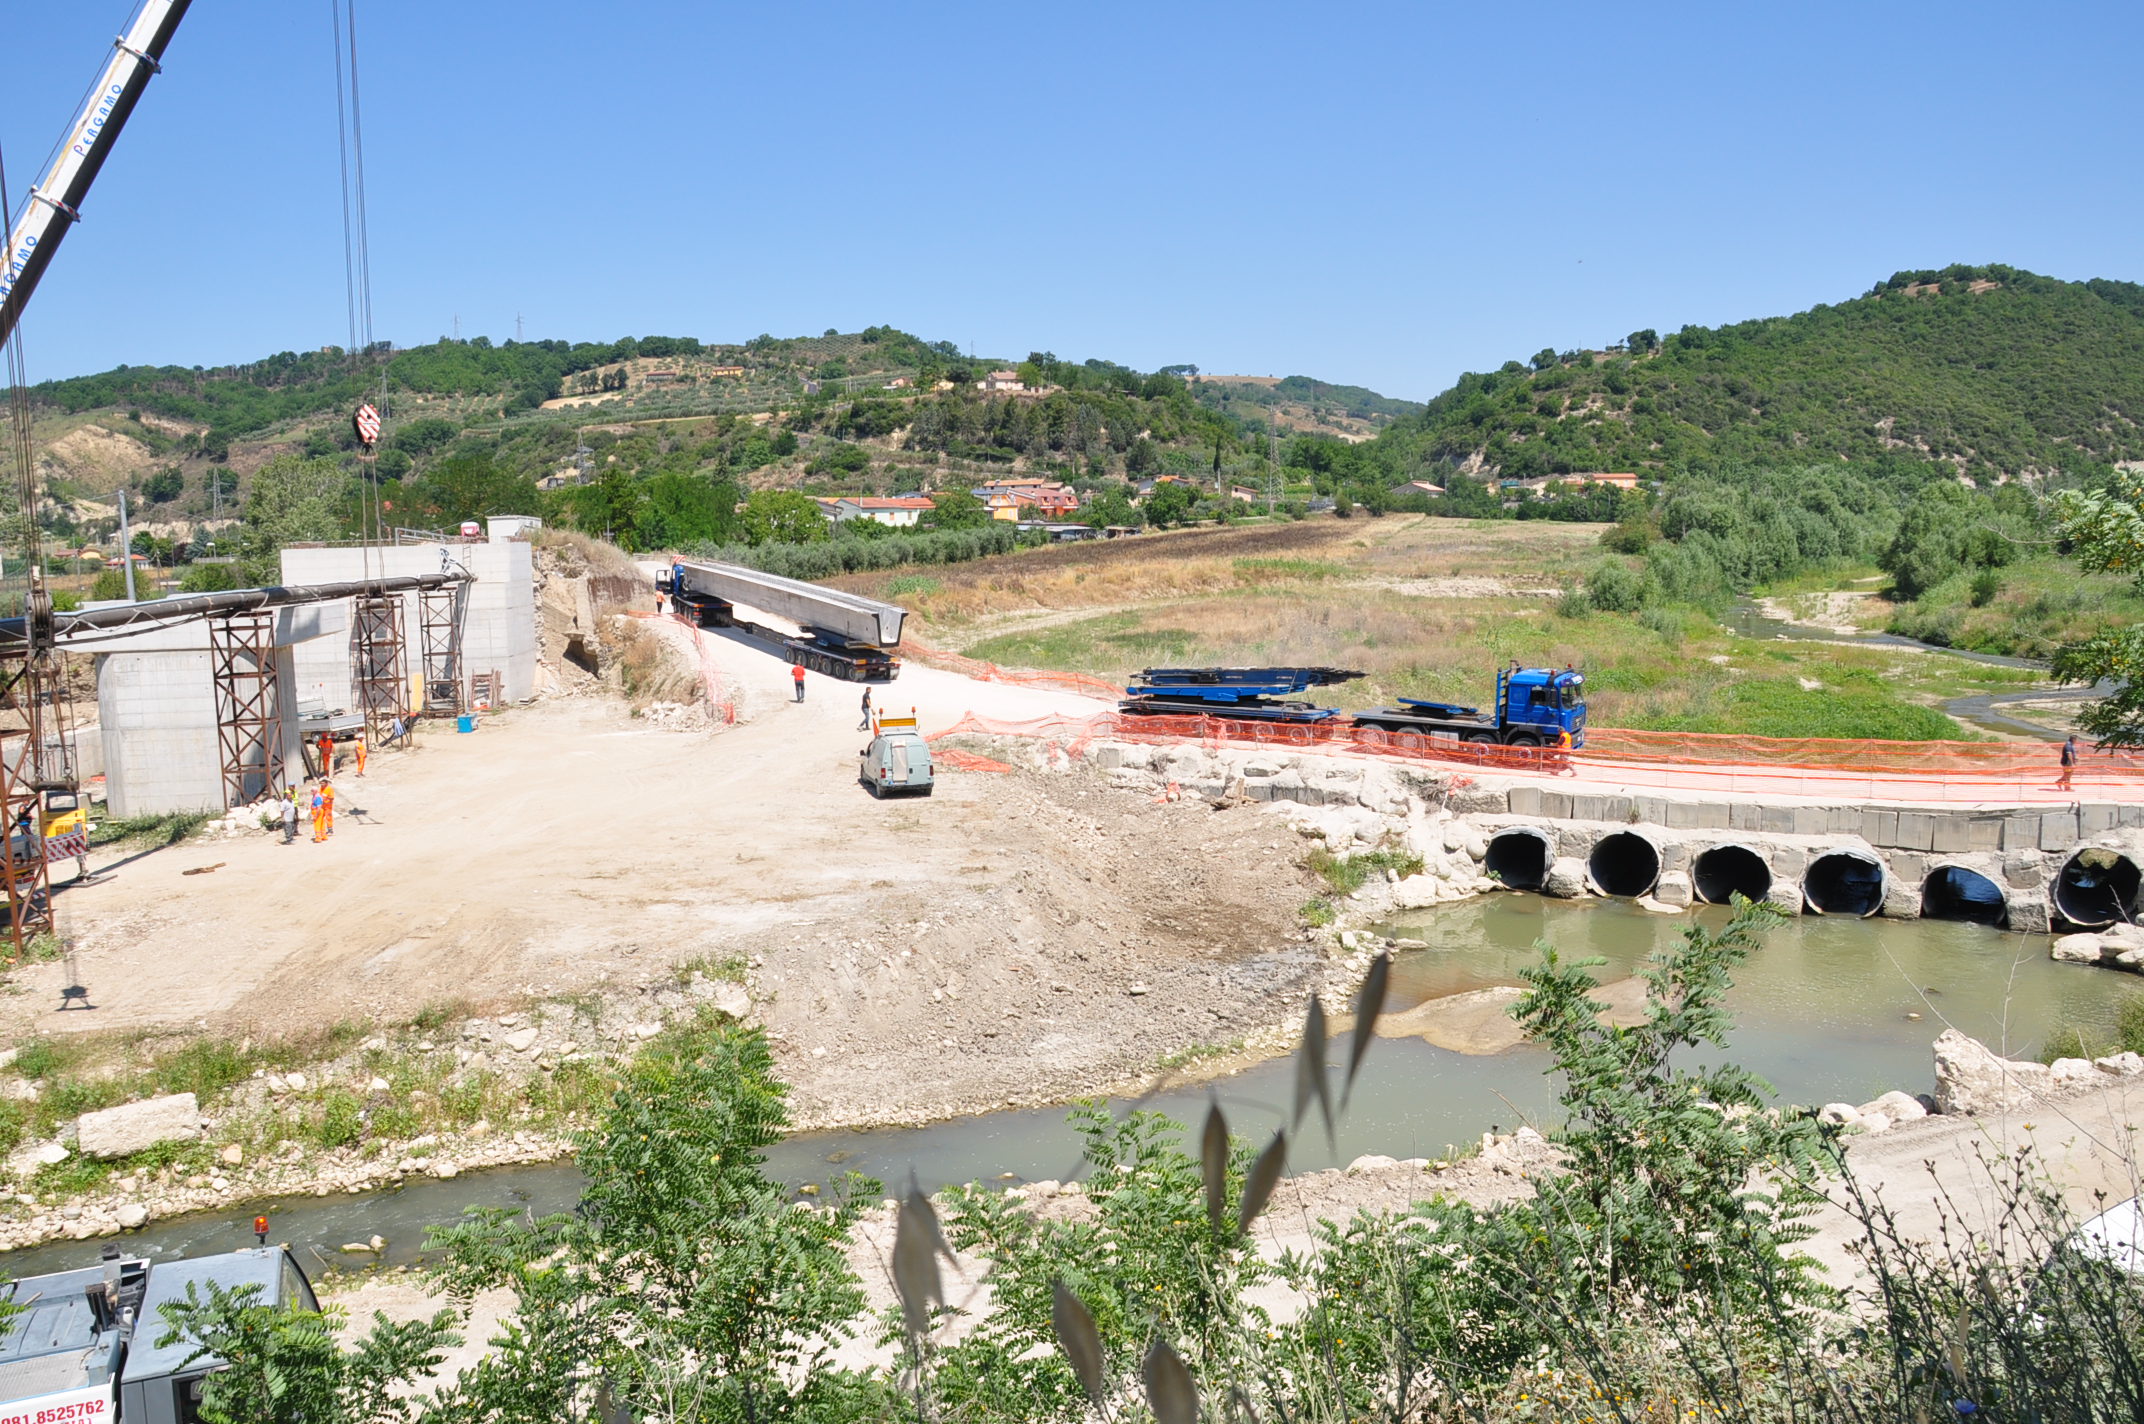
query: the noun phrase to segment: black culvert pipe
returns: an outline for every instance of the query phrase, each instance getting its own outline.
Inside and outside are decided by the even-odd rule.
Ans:
[[[1602,894],[1613,897],[1634,898],[1644,895],[1654,888],[1661,871],[1660,849],[1646,836],[1631,831],[1617,831],[1602,837],[1588,856],[1588,874]]]
[[[2065,862],[2054,878],[2051,897],[2057,913],[2069,924],[2085,930],[2105,929],[2118,923],[2136,923],[2139,887],[2144,877],[2136,862],[2123,853],[2101,848],[2086,848],[2075,853]]]
[[[1736,893],[1753,902],[1763,901],[1772,889],[1773,877],[1769,865],[1759,853],[1746,846],[1731,844],[1712,847],[1695,857],[1692,870],[1693,891],[1699,901],[1712,904],[1727,904]]]
[[[1939,866],[1925,878],[1922,893],[1922,916],[1928,918],[2001,926],[2007,920],[2007,903],[2001,887],[1988,876],[1964,866]]]
[[[1518,890],[1539,890],[1544,885],[1548,871],[1555,858],[1555,843],[1548,833],[1533,827],[1513,827],[1495,833],[1489,841],[1484,862],[1485,873],[1497,879],[1507,888]]]
[[[1803,883],[1805,903],[1815,913],[1868,917],[1875,914],[1883,905],[1885,877],[1882,865],[1873,855],[1855,850],[1841,849],[1821,854],[1808,867]]]

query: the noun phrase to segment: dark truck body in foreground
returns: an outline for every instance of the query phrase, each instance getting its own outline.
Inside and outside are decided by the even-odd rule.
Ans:
[[[222,1366],[214,1357],[195,1358],[190,1344],[158,1345],[168,1328],[161,1307],[185,1300],[190,1286],[202,1298],[211,1283],[229,1292],[245,1285],[260,1288],[254,1304],[313,1311],[319,1307],[309,1282],[286,1249],[265,1247],[162,1263],[108,1254],[99,1265],[27,1278],[0,1287],[0,1296],[20,1309],[0,1337],[0,1421],[64,1421],[69,1424],[189,1424],[197,1419],[201,1380]]]

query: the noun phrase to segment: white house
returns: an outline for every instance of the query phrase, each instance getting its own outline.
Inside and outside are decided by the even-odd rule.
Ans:
[[[923,513],[934,508],[934,500],[920,496],[893,497],[852,496],[833,499],[829,506],[833,518],[838,522],[861,518],[894,528],[914,528]]]

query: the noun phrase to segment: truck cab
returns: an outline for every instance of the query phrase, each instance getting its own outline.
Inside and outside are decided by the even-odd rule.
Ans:
[[[1545,668],[1515,668],[1499,671],[1497,704],[1504,742],[1516,745],[1535,744],[1555,746],[1567,732],[1572,747],[1582,747],[1585,723],[1584,676],[1568,667],[1559,671]]]

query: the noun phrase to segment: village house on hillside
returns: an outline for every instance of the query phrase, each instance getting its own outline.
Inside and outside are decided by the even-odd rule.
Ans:
[[[1425,480],[1413,480],[1400,487],[1401,491],[1413,491],[1433,498],[1443,496],[1446,492],[1444,487]]]
[[[893,528],[910,528],[916,526],[922,514],[936,507],[933,500],[923,496],[874,497],[870,496],[844,496],[822,501],[822,506],[836,523],[864,519]]]
[[[1031,477],[998,479],[970,491],[986,505],[994,519],[1017,521],[1023,517],[1022,510],[1030,510],[1043,519],[1068,514],[1077,509],[1080,501],[1077,492],[1060,482]]]
[[[987,392],[1020,392],[1026,389],[1016,370],[994,370],[976,383],[977,389]]]

